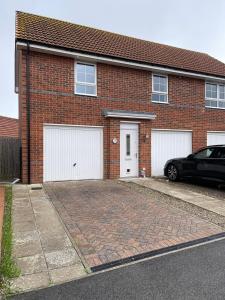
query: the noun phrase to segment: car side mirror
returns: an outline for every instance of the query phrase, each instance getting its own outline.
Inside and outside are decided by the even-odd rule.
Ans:
[[[187,156],[188,161],[189,160],[192,160],[194,158],[194,154],[191,154]]]

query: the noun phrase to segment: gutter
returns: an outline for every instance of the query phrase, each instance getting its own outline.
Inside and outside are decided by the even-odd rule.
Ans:
[[[29,42],[27,42],[26,49],[26,102],[27,114],[26,118],[27,122],[27,170],[28,184],[30,184],[31,180],[31,173],[30,154],[30,46]]]
[[[115,65],[133,68],[145,70],[158,73],[157,72],[161,73],[178,75],[179,76],[183,76],[201,79],[205,80],[221,82],[225,83],[225,77],[223,77],[198,73],[174,69],[166,67],[154,66],[149,64],[132,62],[133,61],[126,61],[121,59],[111,58],[95,55],[83,53],[75,51],[66,50],[58,48],[39,45],[32,43],[30,45],[30,50],[38,52],[46,53],[74,58],[74,59],[79,60],[83,60],[93,62],[98,62]],[[16,44],[16,49],[26,49],[28,43],[17,41]]]

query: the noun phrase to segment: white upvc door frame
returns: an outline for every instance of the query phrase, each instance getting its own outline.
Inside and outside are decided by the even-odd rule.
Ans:
[[[120,125],[120,176],[121,178],[126,177],[138,177],[139,173],[139,125],[134,123],[127,123],[121,122]]]

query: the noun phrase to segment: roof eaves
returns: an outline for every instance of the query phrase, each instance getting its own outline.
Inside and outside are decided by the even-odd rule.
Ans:
[[[62,50],[67,51],[78,51],[83,54],[90,55],[94,55],[97,57],[103,57],[111,59],[118,59],[125,62],[137,63],[139,64],[148,65],[154,67],[164,68],[174,70],[195,73],[201,75],[212,76],[217,77],[219,80],[220,78],[225,79],[225,74],[224,76],[212,73],[205,73],[189,69],[181,68],[179,68],[171,66],[159,64],[153,64],[146,61],[138,60],[133,60],[118,56],[106,55],[99,54],[95,52],[86,51],[70,47],[64,47],[46,43],[44,43],[33,40],[18,38],[16,38],[16,42],[21,42],[28,43],[28,42],[36,45],[45,46],[49,48]]]

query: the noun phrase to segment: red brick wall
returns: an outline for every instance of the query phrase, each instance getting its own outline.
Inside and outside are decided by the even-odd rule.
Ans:
[[[153,121],[141,121],[139,126],[140,138],[140,168],[145,167],[148,176],[150,173],[150,138],[146,140],[144,136],[151,133],[151,128],[193,129],[193,150],[206,145],[206,136],[207,130],[225,130],[225,110],[208,109],[204,108],[204,81],[177,76],[169,76],[169,104],[159,104],[151,103],[151,74],[146,71],[113,66],[102,64],[97,64],[97,97],[79,96],[74,94],[74,60],[70,58],[60,57],[32,52],[30,62],[31,100],[30,98],[31,114],[31,182],[42,182],[43,178],[43,123],[90,125],[99,125],[104,126],[104,178],[114,178],[119,176],[119,161],[120,157],[119,150],[119,144],[112,144],[112,137],[119,137],[119,119],[105,119],[102,115],[102,109],[120,109],[137,111],[154,112],[158,117]],[[20,82],[19,86],[20,120],[22,140],[22,159],[23,163],[22,174],[23,181],[27,182],[26,123],[26,89],[25,56],[23,52],[20,59]]]
[[[0,137],[11,137],[18,138],[19,134],[19,128],[18,119],[2,116],[0,116]]]

